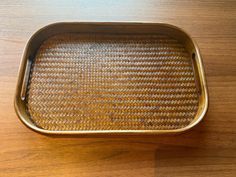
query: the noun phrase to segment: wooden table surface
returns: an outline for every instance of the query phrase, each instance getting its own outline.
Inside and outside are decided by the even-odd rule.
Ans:
[[[165,1],[126,0],[100,1],[96,0],[78,1],[16,0],[9,1],[1,0],[0,5],[0,176],[12,177],[23,176],[106,176],[147,176],[170,177],[174,176],[189,177],[209,176],[216,177],[236,176],[236,1],[180,1],[171,0]],[[129,21],[152,22],[163,22],[172,24],[184,29],[195,39],[199,46],[202,54],[208,83],[210,103],[207,115],[202,122],[190,131],[183,134],[170,136],[118,136],[96,137],[87,136],[71,137],[49,137],[35,133],[24,126],[18,119],[14,110],[13,102],[18,70],[23,49],[30,36],[38,29],[50,23],[59,21]]]

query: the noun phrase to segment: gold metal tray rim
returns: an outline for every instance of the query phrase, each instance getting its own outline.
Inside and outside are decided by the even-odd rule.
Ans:
[[[53,23],[46,26],[40,29],[33,34],[28,41],[24,49],[18,73],[18,78],[15,96],[14,101],[14,107],[17,115],[20,120],[24,124],[29,128],[39,133],[46,134],[69,134],[73,135],[80,134],[162,134],[179,133],[184,132],[192,128],[198,124],[203,118],[207,112],[209,99],[208,98],[208,92],[207,87],[204,70],[201,56],[200,51],[196,43],[190,36],[190,35],[180,28],[166,23],[157,23],[125,22],[56,22],[58,23]],[[59,25],[153,25],[171,28],[175,30],[184,34],[192,44],[194,48],[194,52],[196,57],[197,66],[199,77],[199,81],[202,93],[199,100],[200,104],[196,115],[191,123],[187,126],[182,128],[169,130],[66,130],[60,131],[48,130],[37,127],[30,119],[25,113],[24,106],[21,99],[20,95],[22,90],[23,80],[25,76],[25,72],[27,60],[27,54],[30,43],[34,37],[38,35],[41,31]]]

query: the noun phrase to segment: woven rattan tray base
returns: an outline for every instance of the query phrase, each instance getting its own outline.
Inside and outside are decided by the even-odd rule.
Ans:
[[[35,53],[29,68],[24,100],[25,104],[25,111],[33,125],[40,129],[53,132],[66,131],[93,132],[112,131],[163,131],[183,129],[191,124],[195,119],[201,106],[200,103],[202,90],[199,81],[199,73],[196,74],[197,65],[194,67],[192,55],[188,50],[184,43],[170,35],[161,33],[159,34],[121,34],[84,32],[78,33],[64,31],[58,34],[51,35],[41,43]]]

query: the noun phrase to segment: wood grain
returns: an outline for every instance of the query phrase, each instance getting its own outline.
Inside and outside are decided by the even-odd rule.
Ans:
[[[177,176],[185,177],[214,176],[232,177],[236,175],[236,43],[236,1],[174,1],[169,0],[165,1],[126,0],[116,1],[48,1],[44,0],[38,1],[25,0],[19,1],[11,1],[1,0],[0,5],[0,173],[0,177],[31,176],[154,176],[162,177]],[[200,47],[204,62],[208,84],[210,103],[207,115],[201,123],[190,131],[183,134],[171,136],[118,136],[96,137],[87,136],[71,137],[49,137],[38,134],[26,128],[18,119],[14,111],[13,102],[18,70],[23,49],[28,39],[37,29],[50,23],[59,21],[123,21],[164,22],[178,26],[186,30],[196,41]]]

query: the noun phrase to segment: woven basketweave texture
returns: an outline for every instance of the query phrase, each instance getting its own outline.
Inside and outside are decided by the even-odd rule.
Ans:
[[[195,83],[194,74],[191,62],[190,57],[183,45],[176,40],[164,35],[127,35],[83,34],[61,34],[50,38],[44,42],[38,50],[31,71],[29,83],[27,90],[27,108],[31,118],[38,127],[49,130],[168,130],[181,128],[187,126],[194,118],[198,109],[198,96]]]

